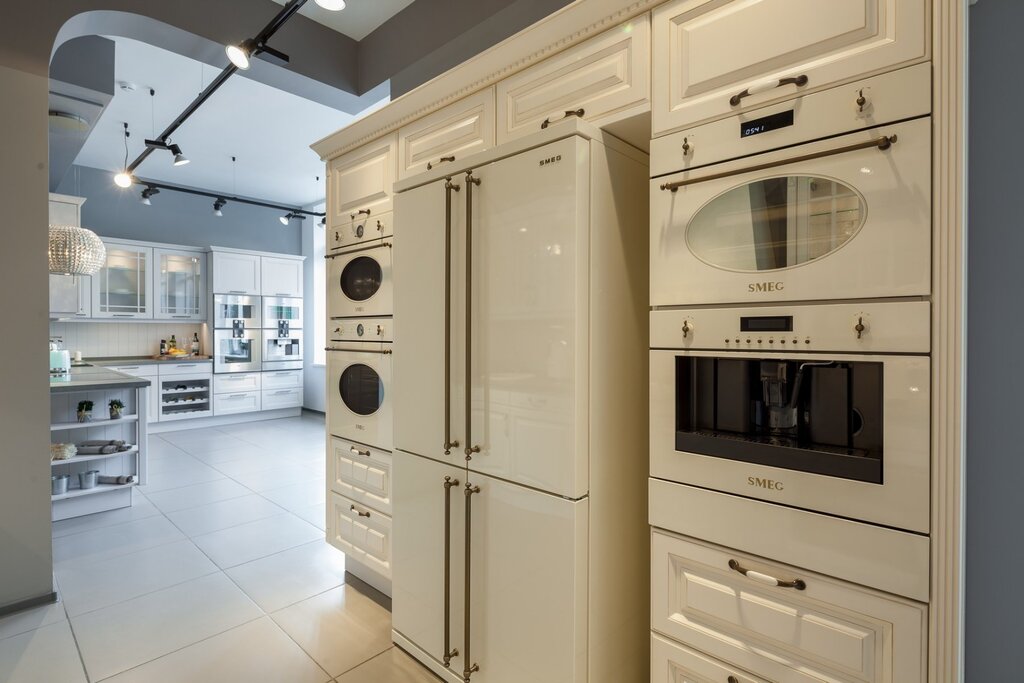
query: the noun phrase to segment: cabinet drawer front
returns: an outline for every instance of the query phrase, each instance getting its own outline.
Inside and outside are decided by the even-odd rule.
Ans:
[[[397,172],[397,132],[328,162],[328,224],[330,228],[343,227],[351,221],[353,213],[358,216],[360,211],[370,210],[373,215],[390,211],[392,207],[392,194]]]
[[[654,56],[652,125],[654,136],[674,129],[729,115],[835,85],[840,82],[926,59],[928,55],[927,0],[832,0],[824,13],[818,0],[754,0],[737,4],[714,1],[675,0],[659,7],[652,14]],[[777,84],[780,79],[806,77],[805,84]]]
[[[327,232],[328,248],[333,251],[365,245],[393,236],[393,212],[379,213],[372,211],[370,215],[362,214],[349,216],[348,220],[331,227]]]
[[[769,683],[764,680],[730,667],[714,659],[664,638],[656,634],[651,635],[651,683]]]
[[[497,84],[498,144],[539,131],[545,119],[555,122],[562,119],[567,111],[584,109],[583,119],[607,124],[618,117],[646,109],[650,94],[650,25],[648,16],[641,16],[552,57]]]
[[[189,363],[169,363],[159,366],[159,374],[162,378],[163,376],[182,375],[212,375],[212,362],[206,360],[205,362]]]
[[[303,371],[299,370],[291,371],[270,371],[262,373],[262,389],[266,390],[300,388],[303,384]]]
[[[262,393],[262,410],[267,410],[302,407],[303,403],[303,392],[301,388],[292,388],[289,389],[264,390]]]
[[[331,544],[387,578],[391,578],[391,517],[370,509],[331,491],[328,502],[327,537]]]
[[[655,530],[652,539],[652,628],[678,641],[778,683],[807,683],[825,680],[853,680],[886,683],[912,683],[924,680],[926,606],[889,597],[865,588]],[[804,590],[767,584],[767,576],[788,581],[799,578],[805,582]],[[733,560],[739,569],[750,570],[752,579],[729,566]]]
[[[214,394],[220,394],[259,391],[261,388],[261,377],[260,373],[236,373],[234,374],[222,374],[214,376]]]
[[[391,469],[392,455],[386,451],[332,438],[328,455],[327,476],[329,484],[334,491],[351,499],[382,512],[391,513]]]
[[[414,122],[399,131],[399,179],[405,179],[424,171],[491,148],[495,145],[494,88],[488,88]]]
[[[260,392],[253,392],[222,394],[214,396],[214,415],[223,415],[252,412],[260,411]]]
[[[121,366],[109,366],[111,370],[117,371],[137,377],[154,377],[158,375],[159,371],[158,365],[150,364],[145,364],[133,365],[128,364]]]

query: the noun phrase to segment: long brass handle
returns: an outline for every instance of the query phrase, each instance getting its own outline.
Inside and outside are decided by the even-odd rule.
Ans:
[[[479,453],[481,449],[479,445],[473,445],[472,436],[472,404],[471,400],[472,388],[472,297],[473,283],[472,279],[473,271],[472,267],[473,259],[472,243],[473,219],[472,207],[473,187],[480,185],[481,181],[473,176],[472,169],[466,173],[466,266],[466,283],[465,366],[465,436],[466,442],[464,450],[466,462],[471,461],[473,453]]]
[[[560,118],[555,119],[545,118],[541,125],[541,129],[546,129],[553,123],[564,120],[571,117],[577,117],[581,118],[585,115],[585,111],[582,107],[574,110],[565,110],[564,115]]]
[[[459,442],[451,439],[450,429],[451,421],[451,369],[450,365],[451,347],[451,305],[452,285],[451,281],[452,217],[452,192],[460,191],[460,186],[451,182],[451,177],[445,179],[446,194],[445,205],[445,314],[444,323],[445,327],[444,364],[445,383],[444,388],[444,455],[451,455],[451,449],[459,446]]]
[[[444,156],[440,157],[438,161],[438,165],[445,162],[454,162],[456,157],[453,155],[448,156]],[[434,166],[430,161],[427,165],[427,170],[432,170]]]
[[[359,449],[354,446],[350,446],[350,452],[358,455],[370,457],[371,453],[369,450],[363,450]]]
[[[741,92],[732,96],[729,101],[731,106],[738,106],[744,98],[756,94],[767,91],[790,84],[802,87],[807,84],[809,78],[805,75],[801,75],[794,77],[789,77],[750,86]]]
[[[389,349],[381,350],[359,349],[348,349],[327,347],[324,351],[333,352],[343,352],[364,353],[368,353],[382,355],[390,355],[394,352]]]
[[[451,488],[460,484],[459,480],[446,476],[443,484],[445,492],[444,557],[444,584],[443,588],[444,600],[444,634],[443,663],[446,668],[450,667],[451,658],[458,655],[458,650],[450,648],[450,578],[451,514]]]
[[[805,590],[807,584],[801,579],[796,579],[789,581],[781,580],[766,574],[747,569],[741,566],[738,561],[734,559],[730,559],[728,565],[730,569],[739,573],[752,580],[769,585],[785,588],[792,588],[798,590]]]
[[[694,184],[772,168],[785,165],[793,164],[870,148],[876,148],[881,151],[887,150],[897,142],[897,135],[884,136],[867,141],[853,144],[842,147],[761,164],[733,171],[719,173],[660,185],[660,189],[676,192],[678,188]]]
[[[368,511],[359,511],[355,505],[350,505],[350,511],[356,512],[358,516],[363,517],[369,518],[372,514]]]
[[[467,482],[464,489],[465,497],[465,591],[464,614],[464,663],[463,679],[465,683],[469,683],[473,673],[479,671],[479,664],[472,663],[471,652],[471,599],[472,555],[471,548],[472,526],[472,507],[471,503],[472,495],[480,492],[480,488]]]
[[[351,249],[343,252],[337,252],[325,255],[324,258],[329,259],[346,256],[356,253],[369,250],[376,249],[380,247],[386,247],[390,248],[394,245],[389,242],[380,242],[355,249]]]

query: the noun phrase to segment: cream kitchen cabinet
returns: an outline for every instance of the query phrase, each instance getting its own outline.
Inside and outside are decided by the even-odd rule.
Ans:
[[[129,241],[103,239],[107,254],[105,264],[93,278],[92,287],[92,316],[96,318],[137,319],[152,319],[154,315],[152,284],[153,247]]]
[[[928,0],[781,0],[747,0],[743,2],[722,2],[718,0],[673,0],[652,11],[653,61],[652,127],[654,136],[795,97],[870,74],[883,72],[929,58],[929,25]]]
[[[488,88],[422,118],[400,129],[398,140],[398,179],[404,179],[426,170],[452,163],[461,158],[492,148],[495,144],[495,98],[494,88]]]
[[[212,255],[212,275],[213,293],[222,294],[261,295],[261,257],[253,254],[214,249]]]
[[[364,216],[372,218],[392,210],[393,185],[397,177],[397,161],[398,133],[393,133],[330,161],[327,167],[328,179],[327,226],[330,230],[351,228],[352,222]]]
[[[327,507],[326,536],[329,543],[345,553],[348,558],[356,561],[371,569],[386,580],[390,580],[392,573],[391,548],[391,516],[380,513],[332,491],[328,495]]]
[[[651,49],[649,16],[642,15],[509,77],[497,84],[497,140],[499,144],[535,132],[568,116],[578,116],[602,126],[648,110],[650,101]]]
[[[718,683],[771,683],[735,668],[729,667],[714,659],[653,633],[651,641],[651,683],[685,683],[711,681]]]
[[[261,257],[261,288],[263,296],[282,297],[303,297],[303,262],[302,258]]]
[[[327,230],[327,246],[331,251],[359,246],[365,243],[382,240],[393,235],[393,212],[372,215],[358,214],[350,216],[347,220],[336,226]]]
[[[327,465],[327,477],[328,485],[333,491],[358,503],[387,514],[391,514],[391,467],[392,455],[387,451],[331,437],[329,447]]]
[[[153,289],[155,296],[154,318],[164,320],[189,320],[203,322],[206,318],[206,304],[208,295],[207,268],[207,255],[204,251],[153,248]]]

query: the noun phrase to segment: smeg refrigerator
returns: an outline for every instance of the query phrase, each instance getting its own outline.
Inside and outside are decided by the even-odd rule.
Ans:
[[[408,180],[396,187],[394,270],[395,310],[393,504],[393,640],[447,681],[483,683],[606,683],[647,679],[649,615],[649,533],[647,523],[647,160],[643,153],[579,121],[565,121],[538,134],[466,160],[460,169]]]

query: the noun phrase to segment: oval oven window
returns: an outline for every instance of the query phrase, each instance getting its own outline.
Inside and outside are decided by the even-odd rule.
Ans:
[[[346,406],[355,413],[359,415],[369,415],[377,411],[382,404],[384,396],[383,383],[377,373],[367,365],[361,364],[354,364],[349,366],[342,372],[339,382],[339,393]]]
[[[833,179],[805,176],[785,176],[758,180],[732,189],[714,198],[697,211],[687,227],[686,240],[691,253],[709,265],[728,270],[753,272],[774,270],[802,265],[825,256],[846,244],[863,226],[866,215],[866,205],[860,193]]]
[[[372,258],[367,256],[361,256],[349,262],[344,268],[340,277],[340,285],[345,295],[353,301],[365,301],[375,294],[380,288],[382,283],[382,270],[380,264]]]

